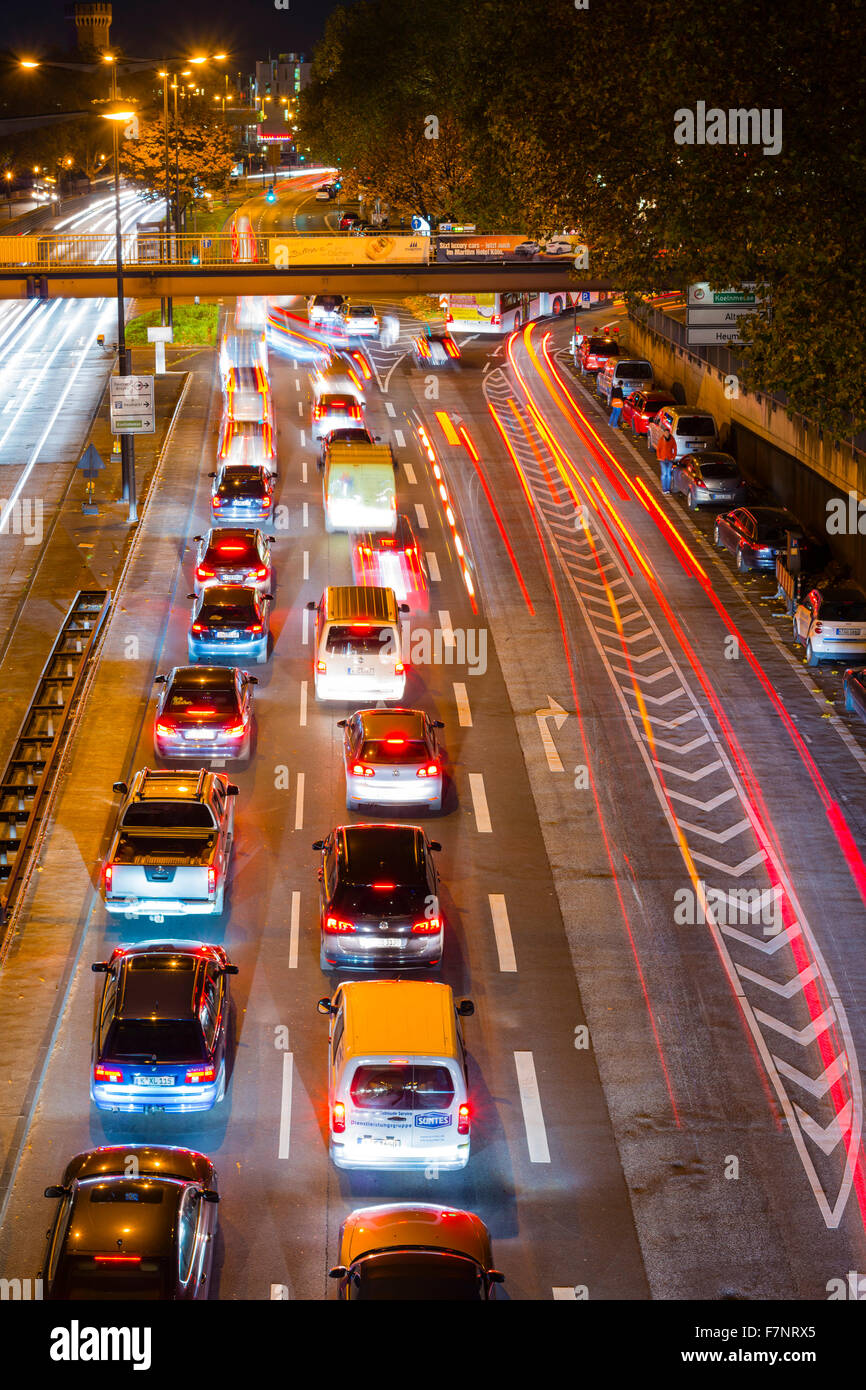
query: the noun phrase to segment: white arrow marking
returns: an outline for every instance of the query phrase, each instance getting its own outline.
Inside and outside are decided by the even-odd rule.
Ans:
[[[732,877],[739,878],[747,871],[766,860],[766,855],[764,851],[759,851],[744,860],[738,865],[732,866],[694,851],[692,851],[692,858]]]
[[[548,696],[549,708],[537,710],[536,715],[539,731],[549,770],[553,772],[563,772],[563,765],[556,749],[547,721],[552,717],[557,729],[560,729],[569,715],[552,697]]]
[[[793,1108],[802,1129],[809,1139],[819,1147],[824,1154],[828,1156],[843,1138],[844,1132],[850,1128],[853,1102],[849,1100],[838,1115],[833,1118],[825,1129],[794,1104]]]
[[[655,635],[650,628],[644,630],[631,636],[621,635],[615,630],[611,631],[605,628],[596,627],[597,635],[610,637],[612,639],[618,639],[622,642],[629,643],[637,642],[647,637],[651,637]]]
[[[669,765],[657,759],[653,760],[655,766],[665,771],[684,778],[692,782],[697,782],[723,766],[721,760],[717,760],[707,765],[695,772],[690,772],[686,770]]]
[[[820,973],[817,964],[813,962],[792,979],[781,985],[736,963],[735,967],[739,975],[744,978],[760,985],[781,997],[789,999],[804,989],[805,985],[813,981]]]
[[[774,1055],[773,1060],[781,1074],[802,1087],[817,1099],[822,1097],[848,1072],[849,1066],[847,1055],[841,1052],[819,1077],[813,1079]]]
[[[710,812],[737,795],[735,788],[730,788],[709,801],[705,802],[685,794],[669,790],[668,795],[673,798],[695,807]]]
[[[723,924],[720,929],[726,935],[740,942],[754,947],[767,955],[775,954],[783,945],[788,944],[801,934],[801,928],[797,923],[790,925],[786,930],[766,939],[751,936],[732,927]]]
[[[723,844],[738,835],[751,828],[751,823],[745,818],[722,832],[715,832],[681,820],[677,822],[683,829],[692,832],[719,844]]]
[[[755,1008],[755,1017],[766,1026],[776,1031],[801,1046],[806,1046],[815,1041],[817,1037],[826,1032],[836,1018],[834,1009],[830,1006],[816,1019],[812,1020],[803,1028],[799,1030],[794,1029],[785,1023]]]

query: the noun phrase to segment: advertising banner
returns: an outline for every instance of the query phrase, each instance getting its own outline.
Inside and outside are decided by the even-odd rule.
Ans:
[[[348,234],[270,237],[270,261],[274,266],[329,265],[359,265],[424,264],[429,262],[430,238],[420,235],[383,234],[356,236]]]
[[[437,261],[494,259],[509,255],[513,252],[514,248],[525,240],[524,236],[513,234],[481,234],[479,235],[440,235],[438,240]]]

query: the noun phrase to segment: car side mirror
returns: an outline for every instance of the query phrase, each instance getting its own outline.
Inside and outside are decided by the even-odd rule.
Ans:
[[[305,607],[309,611],[316,611],[318,605],[315,601],[311,600],[306,603]]]
[[[154,679],[154,684],[163,684],[166,680],[166,676],[163,674],[158,674]]]
[[[239,967],[235,964],[227,964],[221,968],[221,975],[237,975],[239,972]]]
[[[402,613],[408,613],[411,611],[409,605],[405,603],[400,603],[398,606],[398,611]]]
[[[381,443],[381,436],[374,436],[374,442],[377,443]]]
[[[113,784],[113,791],[118,793],[127,794],[128,792],[128,785],[122,781],[118,781]]]
[[[315,842],[313,842],[312,847],[314,851],[320,851],[324,850],[324,840],[320,839]]]
[[[330,998],[326,996],[321,998],[317,1002],[317,1011],[321,1014],[325,1014],[329,1015],[336,1012],[336,1006],[332,1005]]]
[[[428,841],[428,848],[432,851],[437,852],[441,851],[442,847],[441,843],[437,841]]]
[[[201,535],[196,535],[193,539],[197,542],[202,542],[203,538]]]
[[[439,720],[432,721],[434,728],[440,729],[445,727],[444,722]]]
[[[251,685],[258,685],[259,681],[257,677],[253,675],[249,675],[247,678],[247,683]]]
[[[235,796],[239,795],[239,787],[235,784],[230,784],[226,787],[226,792],[228,796]]]
[[[344,1279],[348,1273],[347,1267],[340,1265],[330,1268],[327,1276],[332,1279]]]
[[[347,719],[342,719],[337,722],[337,728],[345,728],[348,722]]]
[[[198,1199],[210,1203],[219,1203],[220,1199],[219,1193],[212,1189],[201,1189]]]
[[[108,973],[110,967],[109,966],[108,962],[97,962],[92,964],[91,969],[93,973]]]
[[[505,1282],[505,1274],[498,1270],[492,1269],[487,1271],[487,1278],[489,1283],[496,1284],[501,1284]]]
[[[198,596],[194,593],[187,594],[187,599],[195,602]]]
[[[58,1185],[52,1185],[44,1188],[44,1197],[52,1199],[56,1199],[64,1197],[68,1193],[68,1188]]]
[[[474,1001],[468,999],[464,999],[459,1004],[456,1009],[457,1014],[461,1017],[470,1017],[474,1015],[475,1011]]]
[[[207,476],[210,478],[214,478],[217,476],[216,472],[209,472]]]

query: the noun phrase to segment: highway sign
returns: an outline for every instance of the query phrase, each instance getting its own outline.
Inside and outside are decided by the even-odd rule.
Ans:
[[[711,289],[707,281],[688,286],[687,307],[687,346],[701,346],[731,344],[739,341],[739,325],[741,321],[756,313],[765,306],[764,298],[755,294],[755,283],[745,283],[738,287]]]
[[[755,294],[755,286],[753,282],[747,283],[737,288],[711,290],[707,281],[688,286],[688,307],[721,307],[740,304],[753,306],[763,302],[762,298]]]
[[[687,341],[689,346],[728,345],[739,342],[739,329],[735,327],[702,327],[694,328],[688,327],[687,332]]]
[[[154,376],[112,376],[110,380],[110,427],[113,434],[155,433]]]
[[[705,326],[709,325],[735,327],[738,319],[750,316],[754,314],[756,306],[752,305],[737,304],[704,308],[687,308],[688,326]]]

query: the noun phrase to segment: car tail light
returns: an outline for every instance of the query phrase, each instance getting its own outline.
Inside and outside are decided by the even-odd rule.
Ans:
[[[176,732],[176,728],[175,724],[158,721],[156,724],[156,734],[162,736],[167,736]]]
[[[216,889],[216,869],[213,867],[208,867],[208,894],[214,894]]]
[[[314,409],[313,415],[314,419],[318,420],[322,418],[323,414],[323,409],[321,405],[317,404]]]
[[[123,1080],[123,1074],[121,1070],[101,1065],[102,1064],[95,1064],[93,1070],[94,1081],[102,1083],[121,1084]]]
[[[111,893],[112,889],[113,871],[113,864],[109,864],[105,866],[104,876],[105,888],[107,893]]]
[[[271,497],[265,497],[262,502],[263,509],[266,509],[270,507],[271,503]]]
[[[256,623],[245,626],[245,632],[249,634],[261,634],[262,630],[262,623]]]
[[[196,577],[200,580],[208,578],[215,577],[215,572],[214,570],[203,565],[197,566]]]
[[[491,320],[492,326],[501,326],[501,314],[493,314]]]
[[[142,1255],[118,1254],[97,1254],[93,1257],[96,1264],[140,1264],[142,1259]]]
[[[214,1064],[207,1064],[205,1065],[188,1068],[184,1080],[184,1084],[205,1084],[212,1083],[216,1077],[216,1068]]]
[[[244,553],[246,546],[238,544],[221,543],[218,548],[220,554],[231,554]]]
[[[370,766],[359,763],[354,763],[351,770],[353,776],[373,777],[375,774],[374,769]]]
[[[414,923],[411,930],[413,934],[424,935],[432,935],[440,932],[442,924],[439,916],[420,920]]]
[[[268,566],[262,566],[255,571],[253,577],[261,579],[266,578],[268,573]]]
[[[376,882],[371,885],[374,890],[384,891],[393,890],[396,885],[391,882]]]
[[[438,775],[440,770],[438,763],[434,762],[423,767],[419,768],[416,774],[419,777],[434,777]]]
[[[821,633],[823,630],[823,624],[820,620],[813,625],[812,631],[817,634]]]
[[[451,340],[446,340],[445,345],[446,351],[451,358],[456,358],[460,356],[460,352],[455,343]]]
[[[400,662],[395,662],[395,674],[405,674],[405,667],[404,663]]]
[[[225,729],[224,732],[227,736],[234,737],[239,737],[244,734],[246,727],[244,722],[231,726]]]
[[[355,933],[355,925],[347,920],[329,916],[325,922],[325,931],[334,934]]]
[[[345,1132],[345,1104],[339,1101],[334,1104],[333,1111],[332,1124],[333,1132],[337,1133],[341,1133]]]
[[[200,622],[193,622],[191,631],[195,634],[201,634],[204,630],[204,624]]]
[[[222,504],[222,499],[215,495],[212,499],[212,506],[216,508],[220,507]]]
[[[468,1135],[470,1131],[470,1109],[467,1103],[459,1106],[458,1115],[458,1120],[457,1131],[458,1135]]]
[[[326,663],[321,660],[317,661],[316,669],[318,673],[326,673],[327,669]]]
[[[351,407],[348,412],[349,417],[353,419],[360,420],[361,418],[361,409],[356,405]]]

